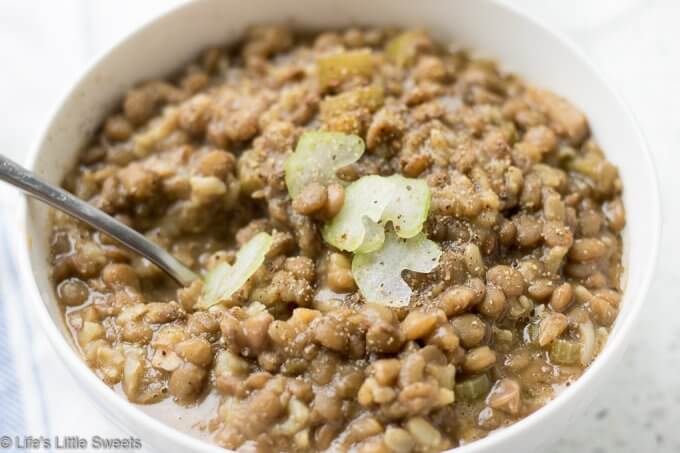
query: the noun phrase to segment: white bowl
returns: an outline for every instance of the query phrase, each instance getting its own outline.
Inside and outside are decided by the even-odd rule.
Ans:
[[[158,18],[124,40],[100,58],[75,85],[53,116],[33,151],[30,163],[31,169],[52,183],[59,183],[94,129],[130,86],[142,80],[165,75],[180,67],[208,45],[225,43],[237,38],[248,24],[290,20],[304,27],[334,27],[353,24],[420,26],[427,28],[440,39],[452,40],[499,60],[504,67],[515,71],[529,81],[548,88],[568,98],[587,114],[595,137],[612,161],[619,167],[624,183],[628,223],[624,236],[627,284],[621,310],[605,349],[580,379],[545,407],[523,420],[484,439],[459,448],[457,453],[527,451],[545,442],[565,435],[569,421],[582,412],[617,365],[642,307],[656,261],[660,226],[659,204],[656,179],[649,153],[633,118],[619,98],[580,52],[564,38],[510,7],[493,1],[465,0],[344,0],[340,1],[322,0],[203,0],[184,5]],[[217,448],[176,430],[154,418],[113,392],[94,375],[75,351],[62,319],[48,275],[49,229],[46,207],[29,199],[22,214],[27,246],[20,255],[21,272],[32,295],[32,308],[61,358],[99,408],[117,423],[159,451],[209,451]]]

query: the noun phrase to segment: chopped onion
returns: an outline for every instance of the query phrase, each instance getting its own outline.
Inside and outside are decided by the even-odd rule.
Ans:
[[[290,196],[295,197],[310,183],[315,182],[325,185],[333,182],[344,183],[336,175],[336,171],[341,168],[357,161],[364,152],[365,146],[363,141],[359,136],[333,132],[312,131],[304,133],[298,141],[295,152],[289,157],[285,165],[285,180]]]
[[[272,245],[272,237],[268,234],[263,232],[257,234],[252,238],[238,251],[234,264],[221,263],[206,274],[202,293],[196,307],[200,309],[207,309],[229,298],[244,285],[263,263],[266,255]]]
[[[398,307],[408,306],[413,291],[402,278],[402,271],[407,270],[423,273],[431,272],[439,263],[441,250],[436,243],[428,239],[422,232],[409,239],[403,239],[396,236],[393,231],[388,231],[385,236],[384,244],[379,250],[369,253],[356,253],[352,262],[352,272],[358,287],[366,302]]]
[[[594,359],[596,340],[594,328],[592,323],[589,319],[579,324],[579,330],[581,346],[580,361],[582,366],[587,366]]]

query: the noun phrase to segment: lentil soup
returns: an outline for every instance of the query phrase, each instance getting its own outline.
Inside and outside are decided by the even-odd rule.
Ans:
[[[626,222],[620,177],[591,136],[585,115],[566,100],[501,70],[494,61],[477,59],[433,41],[425,31],[390,29],[353,29],[298,34],[283,26],[253,26],[236,46],[206,49],[197,59],[168,80],[151,80],[134,87],[103,124],[63,183],[66,188],[164,247],[205,278],[180,289],[155,266],[79,222],[55,211],[51,243],[52,275],[68,326],[87,363],[102,380],[136,404],[158,405],[193,422],[183,429],[202,433],[224,448],[262,451],[435,452],[466,444],[534,413],[582,374],[604,345],[621,299],[621,232]]]

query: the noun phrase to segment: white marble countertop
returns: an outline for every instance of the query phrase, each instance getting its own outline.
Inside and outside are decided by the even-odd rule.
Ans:
[[[568,1],[518,0],[514,3],[569,35],[586,51],[628,102],[638,117],[652,149],[660,176],[664,221],[661,256],[656,277],[647,301],[647,309],[618,373],[584,416],[558,441],[546,450],[555,453],[578,452],[599,453],[680,452],[680,377],[676,367],[680,366],[680,315],[676,316],[680,297],[680,209],[675,197],[680,195],[680,178],[675,175],[680,159],[680,0],[574,0]],[[73,79],[90,59],[131,29],[178,1],[128,0],[90,2],[86,0],[26,0],[22,1],[0,0],[0,54],[4,63],[0,75],[0,104],[3,108],[0,130],[0,150],[20,161],[52,108]],[[48,407],[72,406],[74,397],[57,390],[75,384],[60,362],[53,358],[48,346],[37,332],[34,352],[42,363],[53,368],[54,379],[45,383]],[[77,417],[58,417],[49,421],[51,434],[97,435],[108,423],[97,415],[88,413],[89,422],[84,426]]]

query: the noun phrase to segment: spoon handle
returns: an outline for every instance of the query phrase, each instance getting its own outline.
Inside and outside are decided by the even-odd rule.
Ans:
[[[177,282],[181,285],[186,286],[199,277],[166,251],[146,238],[141,234],[98,209],[60,188],[47,183],[31,172],[4,156],[0,154],[0,179],[20,189],[35,198],[84,222],[96,229],[105,233],[116,239],[128,248],[138,253],[158,266]]]

